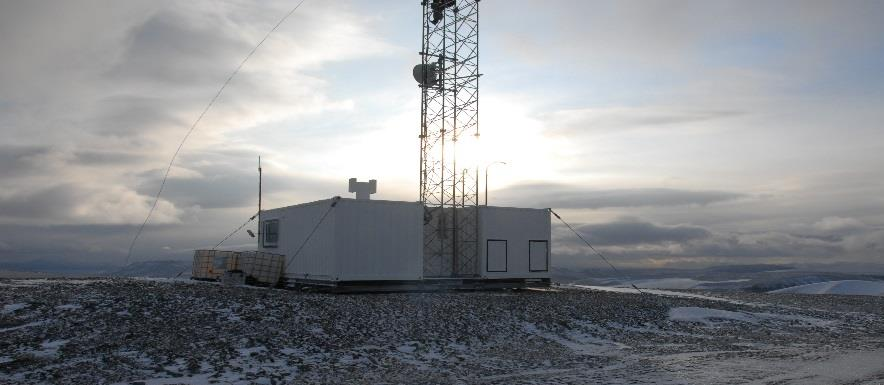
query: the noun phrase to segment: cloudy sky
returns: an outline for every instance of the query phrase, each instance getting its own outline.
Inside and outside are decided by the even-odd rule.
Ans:
[[[482,2],[481,162],[507,161],[491,168],[491,204],[555,208],[621,265],[686,267],[743,263],[884,263],[884,6],[881,1],[538,1],[486,0]],[[296,1],[0,1],[0,264],[20,263],[122,265],[129,243],[150,207],[169,158],[197,116],[238,63]],[[247,63],[183,147],[157,209],[133,253],[134,261],[189,257],[194,248],[211,247],[256,211],[256,157],[264,159],[266,208],[346,194],[347,178],[379,179],[378,199],[417,200],[419,90],[410,75],[420,46],[419,1],[307,1]],[[575,239],[558,226],[554,228],[554,262],[561,267],[587,266],[589,259]],[[248,247],[251,240],[243,235],[229,240],[230,247]]]

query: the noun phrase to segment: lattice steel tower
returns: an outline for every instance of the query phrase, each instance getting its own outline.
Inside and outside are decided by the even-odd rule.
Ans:
[[[463,149],[465,141],[477,141],[479,136],[478,118],[479,74],[478,64],[479,0],[425,0],[421,2],[423,10],[423,38],[420,64],[414,68],[414,76],[421,88],[420,175],[420,201],[425,205],[424,228],[424,277],[467,277],[479,275],[478,244],[478,168],[476,164],[458,163],[458,145]]]

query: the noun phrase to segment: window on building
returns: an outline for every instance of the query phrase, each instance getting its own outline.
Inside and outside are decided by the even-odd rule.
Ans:
[[[277,247],[279,236],[279,221],[276,219],[272,220],[265,220],[263,223],[263,238],[262,243],[263,247],[272,248]]]

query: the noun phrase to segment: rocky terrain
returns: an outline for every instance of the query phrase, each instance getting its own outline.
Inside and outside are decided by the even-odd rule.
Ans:
[[[790,384],[884,384],[884,297],[849,296],[651,290],[642,295],[630,290],[587,287],[556,287],[548,290],[340,295],[307,293],[180,280],[107,278],[90,280],[48,279],[0,281],[0,384],[144,384],[429,383],[454,384],[615,383],[696,384],[727,383]]]

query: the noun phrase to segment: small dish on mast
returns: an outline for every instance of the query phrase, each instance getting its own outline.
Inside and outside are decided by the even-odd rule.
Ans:
[[[436,85],[439,80],[439,68],[437,63],[431,63],[427,64],[418,64],[413,69],[413,78],[423,87],[430,87]]]

